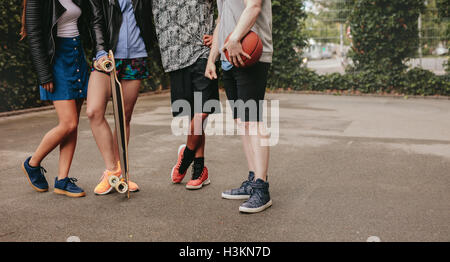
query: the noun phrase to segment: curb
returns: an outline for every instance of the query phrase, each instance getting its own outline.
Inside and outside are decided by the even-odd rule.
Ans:
[[[399,99],[411,99],[434,100],[450,100],[450,96],[442,96],[438,95],[432,96],[408,95],[394,94],[388,94],[358,93],[360,94],[353,93],[334,91],[328,90],[330,91],[311,91],[289,90],[283,90],[285,89],[280,90],[268,90],[267,93],[276,94],[293,94],[314,95],[318,95],[341,96],[346,96],[369,97],[379,97]]]
[[[434,100],[450,100],[450,96],[429,96],[407,95],[381,94],[358,94],[345,92],[327,91],[310,91],[288,90],[267,90],[267,93],[272,94],[292,94],[315,95],[343,96],[372,97],[380,97],[398,99],[411,99]],[[13,111],[4,112],[0,113],[0,118],[20,115],[37,112],[53,110],[55,106],[51,105],[52,106],[46,106],[26,109]],[[163,90],[151,91],[139,94],[139,97],[144,97],[161,94],[165,94],[170,92],[170,89],[165,89]]]
[[[4,112],[0,113],[0,118],[2,118],[26,114],[39,112],[46,111],[54,110],[54,105],[49,105],[51,106],[45,106],[32,108],[19,110]],[[169,93],[171,89],[163,89],[165,90],[161,90],[151,91],[139,94],[139,97],[144,97],[154,95]]]

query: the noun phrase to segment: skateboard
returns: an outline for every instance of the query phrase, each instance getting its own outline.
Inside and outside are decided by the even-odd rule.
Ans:
[[[117,134],[117,142],[119,153],[120,164],[122,171],[123,181],[116,176],[110,176],[109,181],[110,185],[116,189],[119,193],[127,195],[127,198],[130,198],[129,185],[129,177],[128,154],[127,141],[126,132],[127,134],[126,126],[126,122],[124,106],[122,86],[117,76],[115,61],[113,52],[109,50],[109,59],[105,60],[100,66],[103,71],[110,73],[110,80],[112,95],[112,99],[116,132]]]

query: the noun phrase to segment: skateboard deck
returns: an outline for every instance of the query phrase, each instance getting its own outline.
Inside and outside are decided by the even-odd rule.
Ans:
[[[120,164],[122,170],[122,174],[124,181],[121,181],[116,178],[110,179],[110,184],[115,187],[118,192],[121,193],[126,194],[128,199],[130,198],[129,185],[129,175],[127,139],[126,120],[125,115],[122,86],[117,76],[115,61],[113,52],[109,51],[109,61],[104,65],[105,71],[110,72],[110,80],[112,95],[113,110],[114,112],[115,127],[117,135],[117,142],[119,154]]]

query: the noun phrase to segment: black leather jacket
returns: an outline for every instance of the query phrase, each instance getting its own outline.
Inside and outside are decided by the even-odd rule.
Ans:
[[[32,60],[37,72],[39,84],[45,84],[53,81],[52,67],[55,50],[55,40],[57,36],[57,21],[66,10],[58,0],[27,0],[25,19],[27,36],[30,48]],[[89,30],[86,30],[86,26],[90,27],[92,33],[91,38],[97,52],[103,49],[102,25],[103,19],[101,6],[96,0],[74,0],[72,1],[82,9],[82,17],[79,18],[78,27],[81,35],[89,34]]]
[[[104,50],[113,50],[114,53],[117,47],[120,30],[122,24],[123,18],[119,2],[118,0],[94,0],[103,5],[103,9],[106,27],[104,37],[107,39],[98,39],[98,42],[105,43]],[[157,42],[156,33],[154,27],[152,11],[152,0],[132,0],[136,21],[138,25],[148,53],[151,54]]]

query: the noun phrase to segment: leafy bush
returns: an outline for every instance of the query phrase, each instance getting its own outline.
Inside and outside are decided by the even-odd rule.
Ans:
[[[20,0],[13,1],[9,0],[0,2],[0,33],[2,36],[0,39],[0,111],[4,111],[17,109],[25,107],[30,107],[42,105],[39,99],[39,92],[36,83],[36,76],[33,69],[27,44],[19,41],[21,4]]]
[[[22,6],[22,0],[9,0],[5,1],[0,1],[0,33],[2,36],[0,39],[0,112],[39,106],[47,104],[39,100],[39,90],[37,82],[37,78],[31,61],[27,41],[19,41],[19,37]],[[159,48],[152,48],[153,53],[149,54],[149,64],[152,77],[142,83],[141,91],[148,91],[157,89],[168,86],[168,77],[162,70],[159,53]],[[92,57],[91,42],[89,36],[83,34],[84,37],[83,42],[86,52],[88,58]]]
[[[418,19],[419,15],[424,9],[424,0],[359,0],[354,3],[349,18],[353,40],[353,49],[350,53],[350,56],[354,62],[356,71],[369,70],[375,70],[375,72],[392,72],[395,74],[406,69],[404,62],[409,58],[414,56],[418,49],[419,44],[418,31]]]
[[[301,53],[296,51],[295,49],[300,50],[306,45],[306,39],[302,32],[302,28],[304,28],[303,22],[306,15],[303,9],[303,0],[293,0],[291,1],[272,1],[273,23],[273,35],[274,53],[272,66],[269,75],[268,86],[274,88],[286,88],[293,87],[299,84],[298,81],[302,70],[301,67],[302,62]]]
[[[330,92],[331,91],[341,93],[374,93],[385,94],[408,95],[417,95],[424,96],[439,95],[450,96],[450,75],[437,76],[433,72],[415,67],[407,72],[403,72],[396,75],[376,74],[369,70],[361,71],[352,74],[348,73],[343,75],[336,73],[325,75],[319,75],[310,70],[304,70],[302,76],[303,82],[299,85],[294,90]]]
[[[301,53],[297,51],[302,49],[306,44],[303,32],[306,14],[303,9],[303,0],[284,1],[273,0],[273,33],[274,51],[273,64],[269,73],[268,86],[272,88],[278,88],[313,91],[328,91],[362,93],[393,93],[409,95],[450,95],[450,76],[436,76],[431,72],[420,69],[413,69],[407,72],[403,63],[416,52],[417,44],[417,17],[423,6],[423,0],[345,0],[349,7],[354,47],[352,57],[356,65],[344,75],[337,74],[319,75],[311,70],[301,67]],[[19,42],[21,0],[0,1],[0,73],[0,112],[38,106],[46,104],[40,101],[36,78],[31,62],[29,50],[26,42]],[[142,83],[142,92],[167,87],[169,83],[167,75],[163,72],[159,56],[159,48],[155,46],[149,60],[152,77]],[[438,0],[441,19],[448,18],[449,0]],[[87,46],[87,57],[93,56]],[[85,39],[84,44],[89,45],[89,39]]]

